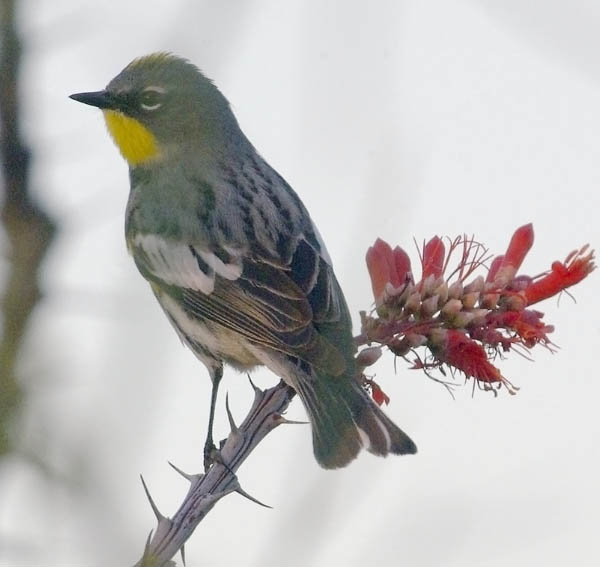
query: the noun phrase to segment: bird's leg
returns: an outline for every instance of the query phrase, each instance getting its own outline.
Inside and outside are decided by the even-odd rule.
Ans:
[[[212,385],[210,409],[208,427],[207,436],[204,448],[204,468],[207,472],[214,460],[216,448],[213,439],[213,425],[219,384],[223,375],[223,365],[219,364],[218,366],[209,370]]]

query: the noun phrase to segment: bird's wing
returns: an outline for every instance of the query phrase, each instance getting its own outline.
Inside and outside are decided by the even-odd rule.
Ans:
[[[168,240],[156,235],[138,235],[133,240],[131,248],[138,266],[144,275],[176,300],[190,316],[216,323],[239,334],[250,341],[297,357],[330,374],[339,375],[347,368],[347,356],[338,347],[335,334],[319,332],[321,326],[325,331],[347,316],[344,301],[331,267],[321,254],[303,238],[299,238],[289,264],[279,263],[259,254],[250,256],[232,248],[207,248]]]

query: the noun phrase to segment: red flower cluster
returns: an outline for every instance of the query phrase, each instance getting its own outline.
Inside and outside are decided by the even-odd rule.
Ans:
[[[464,236],[449,240],[448,252],[442,239],[436,236],[424,244],[420,253],[421,279],[417,282],[412,274],[410,259],[401,247],[393,249],[380,238],[368,251],[366,258],[376,305],[376,314],[362,313],[362,333],[357,339],[358,345],[375,344],[388,347],[396,355],[406,357],[410,351],[418,355],[412,367],[426,370],[449,368],[451,372],[459,371],[485,389],[496,390],[503,385],[512,393],[516,390],[492,362],[498,353],[517,348],[528,350],[539,344],[551,347],[548,335],[554,328],[544,323],[542,313],[529,307],[580,282],[595,268],[593,252],[586,246],[569,254],[564,263],[554,262],[549,272],[535,277],[519,275],[518,271],[533,243],[533,226],[529,224],[516,230],[505,254],[492,259],[484,245]],[[366,380],[377,403],[387,402],[387,397],[374,382]],[[365,349],[358,357],[359,364],[363,369],[375,360],[371,349]],[[487,277],[480,275],[467,282],[477,269],[490,262]],[[420,357],[417,350],[422,346],[426,356]],[[458,252],[459,258],[451,270],[451,264]]]

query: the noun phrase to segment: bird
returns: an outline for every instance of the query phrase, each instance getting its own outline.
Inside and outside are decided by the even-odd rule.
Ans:
[[[102,110],[108,130],[129,167],[130,190],[125,215],[125,233],[128,250],[180,339],[206,367],[212,382],[211,405],[204,463],[208,468],[213,444],[212,430],[218,387],[225,364],[245,372],[264,365],[298,393],[310,419],[315,459],[325,470],[346,467],[363,448],[378,456],[416,453],[415,444],[374,402],[358,378],[350,314],[325,244],[301,199],[280,174],[268,164],[245,136],[225,96],[192,62],[167,52],[157,52],[134,59],[103,90],[73,94],[69,98]]]

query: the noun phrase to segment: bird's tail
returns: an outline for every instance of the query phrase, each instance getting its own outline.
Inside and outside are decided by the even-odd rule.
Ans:
[[[413,441],[387,417],[356,380],[342,376],[336,377],[318,375],[297,379],[294,387],[302,400],[309,415],[312,427],[314,452],[316,459],[322,467],[329,469],[344,467],[354,459],[363,447],[377,456],[385,456],[389,454],[414,454],[417,449]]]

